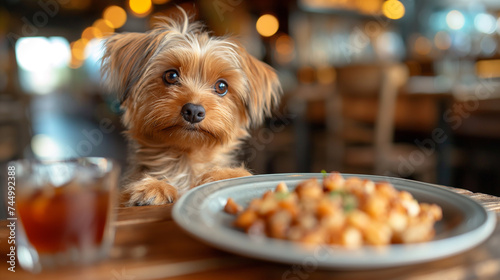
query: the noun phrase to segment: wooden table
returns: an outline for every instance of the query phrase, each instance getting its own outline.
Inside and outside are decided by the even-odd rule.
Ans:
[[[35,276],[18,268],[15,273],[7,271],[6,260],[8,231],[6,225],[8,221],[0,221],[0,280],[31,279],[68,279],[72,280],[85,279],[128,280],[173,278],[178,279],[338,279],[391,279],[395,278],[420,279],[500,279],[500,221],[491,237],[479,246],[464,253],[443,259],[427,263],[393,268],[364,271],[329,271],[317,269],[312,266],[277,264],[238,256],[214,249],[192,238],[176,225],[171,216],[172,205],[118,208],[115,243],[108,260],[92,266],[43,272]],[[480,202],[488,209],[497,213],[497,220],[500,220],[500,198],[488,195],[472,193],[461,189],[452,189]]]

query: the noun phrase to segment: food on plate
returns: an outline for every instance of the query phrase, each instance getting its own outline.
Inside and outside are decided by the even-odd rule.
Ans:
[[[260,235],[311,244],[329,244],[355,248],[365,245],[385,245],[399,243],[413,243],[431,240],[435,236],[434,223],[442,219],[442,210],[437,204],[419,203],[408,191],[398,191],[389,182],[376,182],[356,177],[343,178],[338,172],[332,172],[324,177],[322,182],[314,178],[300,182],[294,190],[290,191],[284,182],[279,183],[274,191],[268,191],[260,198],[253,199],[245,209],[229,198],[224,209],[226,212],[237,216],[234,222],[234,226],[250,234]]]
[[[232,214],[236,214],[242,211],[242,206],[238,205],[232,198],[228,198],[228,199],[224,208],[224,211],[227,213]]]

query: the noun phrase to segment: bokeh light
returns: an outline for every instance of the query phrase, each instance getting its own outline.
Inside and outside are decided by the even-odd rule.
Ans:
[[[495,52],[497,48],[497,44],[496,40],[488,36],[486,36],[482,38],[480,44],[480,48],[481,54],[488,57],[493,55]]]
[[[55,36],[49,38],[50,46],[49,56],[51,61],[50,65],[56,68],[61,68],[66,67],[71,57],[71,52],[69,42],[63,37]]]
[[[91,81],[97,84],[101,82],[102,78],[100,72],[101,60],[105,50],[104,45],[104,39],[94,39],[89,42],[85,48],[84,55],[85,55],[84,68],[88,76]]]
[[[492,15],[484,13],[479,13],[481,14],[476,15],[474,19],[474,25],[476,29],[480,32],[488,34],[492,34],[496,29],[496,20]]]
[[[472,47],[472,41],[471,37],[467,34],[461,32],[456,34],[452,37],[452,45],[453,49],[457,51],[459,55],[464,56],[468,55],[471,53]]]
[[[76,58],[75,56],[71,56],[71,59],[68,65],[69,67],[73,69],[77,69],[81,67],[83,65],[84,61],[84,60]]]
[[[383,32],[382,34],[375,38],[374,49],[377,55],[381,59],[391,61],[399,61],[403,59],[405,55],[405,45],[401,36],[401,35],[395,32]]]
[[[103,19],[108,21],[114,29],[116,29],[122,27],[125,23],[127,19],[127,15],[124,9],[118,6],[114,5],[106,8],[103,13]]]
[[[19,39],[16,43],[15,49],[17,64],[24,70],[32,72],[40,72],[47,71],[53,68],[58,68],[66,66],[70,58],[70,52],[69,45],[66,39],[62,37],[52,37],[48,38],[42,37],[25,37]]]
[[[66,67],[71,58],[69,42],[63,37],[25,37],[19,39],[16,43],[15,50],[17,63],[20,69],[19,76],[21,87],[25,92],[40,94],[46,94],[52,92],[60,83],[63,78],[60,70]]]
[[[272,15],[268,14],[265,14],[258,18],[256,25],[256,28],[259,34],[265,37],[269,37],[273,35],[278,31],[279,27],[279,23],[276,17]]]
[[[493,59],[491,60],[481,60],[477,61],[475,65],[476,75],[482,78],[487,78],[500,77],[500,59]]]
[[[379,12],[381,7],[382,0],[356,0],[355,2],[356,6],[362,13],[369,14],[375,14]]]
[[[38,158],[46,159],[59,158],[62,154],[59,143],[49,136],[44,134],[37,134],[32,137],[31,142],[31,148],[33,152]]]
[[[405,9],[404,4],[397,0],[389,0],[385,2],[384,2],[382,6],[382,11],[385,16],[390,19],[396,20],[402,18],[405,14]]]
[[[109,21],[103,19],[99,19],[95,21],[92,26],[96,28],[100,31],[101,36],[107,36],[114,32],[114,29]]]
[[[284,65],[289,63],[293,60],[294,56],[294,42],[292,38],[288,35],[283,33],[276,37],[277,38],[275,42],[275,48],[276,60],[279,64]]]
[[[286,55],[290,55],[293,53],[294,49],[294,43],[292,38],[286,34],[281,34],[276,40],[276,50],[279,54]]]
[[[151,0],[129,0],[129,6],[131,10],[136,16],[143,17],[150,13],[152,7],[152,3]]]
[[[44,71],[50,67],[50,58],[47,54],[49,53],[51,48],[50,43],[47,38],[43,37],[27,37],[23,38],[20,38],[16,43],[15,49],[17,62],[20,67],[25,70],[34,72],[39,71]]]
[[[89,41],[93,39],[94,38],[98,38],[102,37],[102,34],[100,30],[92,26],[85,28],[84,31],[82,33],[81,38],[86,40]]]
[[[458,30],[465,26],[465,18],[463,14],[460,11],[456,10],[451,10],[446,16],[446,22],[449,28],[454,30]]]
[[[420,36],[416,39],[414,49],[416,53],[423,56],[427,55],[431,52],[432,48],[432,45],[429,39],[423,36]]]
[[[19,79],[21,86],[22,90],[28,93],[41,94],[48,94],[54,91],[60,83],[61,77],[60,73],[53,68],[49,68],[44,71],[28,72],[30,71],[19,71]]]
[[[90,60],[90,62],[95,63],[99,62],[102,57],[104,53],[104,40],[102,39],[97,39],[97,38],[88,42],[84,50],[84,58]]]
[[[450,48],[451,44],[451,38],[449,34],[443,31],[438,31],[434,37],[434,43],[437,48],[441,50],[446,50]]]
[[[83,39],[79,39],[71,44],[71,51],[72,55],[75,59],[83,61],[85,58],[85,53],[84,53],[86,45],[88,42],[87,40]]]

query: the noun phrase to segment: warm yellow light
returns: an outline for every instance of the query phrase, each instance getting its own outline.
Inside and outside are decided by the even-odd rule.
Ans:
[[[277,32],[279,27],[279,23],[276,17],[272,15],[268,14],[264,14],[266,15],[263,15],[258,19],[256,24],[256,28],[259,34],[265,37],[269,37],[273,35]]]
[[[152,3],[158,5],[164,4],[170,1],[171,0],[152,0]]]
[[[385,16],[390,19],[396,20],[399,19],[403,17],[405,13],[405,8],[404,6],[400,1],[396,0],[389,0],[385,2],[384,2],[382,6],[382,11]]]
[[[102,34],[100,30],[96,28],[91,26],[92,27],[87,27],[82,33],[81,38],[82,36],[82,39],[89,41],[94,38],[98,38],[102,37]]]
[[[129,6],[133,13],[140,17],[147,15],[151,10],[152,6],[152,4],[151,0],[129,0]]]
[[[127,17],[126,13],[124,9],[118,6],[113,5],[106,8],[103,13],[103,19],[108,21],[114,29],[116,29],[122,27],[125,23],[127,19]]]
[[[279,54],[284,55],[290,55],[293,53],[294,49],[294,43],[292,38],[286,34],[281,34],[276,40],[276,50]]]
[[[276,54],[275,58],[278,63],[284,65],[289,63],[293,60],[294,56],[294,41],[289,35],[281,33],[277,38],[275,42],[275,48]]]
[[[107,20],[101,19],[99,19],[94,22],[93,27],[94,27],[100,31],[101,37],[104,36],[110,35],[113,31],[114,33],[114,28],[113,28],[111,23]]]
[[[476,75],[480,77],[481,78],[496,78],[500,77],[500,62],[499,58],[494,60],[479,60],[476,64],[475,66],[476,70]]]
[[[355,2],[358,9],[360,11],[363,13],[368,14],[376,14],[376,13],[380,12],[381,2],[383,1],[379,0],[356,0]]]
[[[76,69],[82,66],[83,64],[83,60],[78,59],[73,56],[72,56],[68,66],[73,69]]]
[[[86,44],[89,42],[85,39],[80,39],[70,44],[71,48],[71,52],[72,56],[74,59],[83,61],[85,58],[84,49],[85,51]]]

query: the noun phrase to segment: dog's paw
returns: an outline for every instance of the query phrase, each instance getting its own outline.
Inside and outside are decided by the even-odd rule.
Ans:
[[[161,205],[164,204],[173,203],[177,199],[178,193],[176,188],[169,184],[163,181],[151,177],[147,177],[130,185],[129,186],[126,191],[129,197],[127,204],[129,206]]]
[[[227,179],[241,177],[250,176],[252,175],[249,171],[242,167],[238,168],[221,168],[210,170],[209,172],[205,173],[199,177],[195,186],[198,186],[206,183]]]

